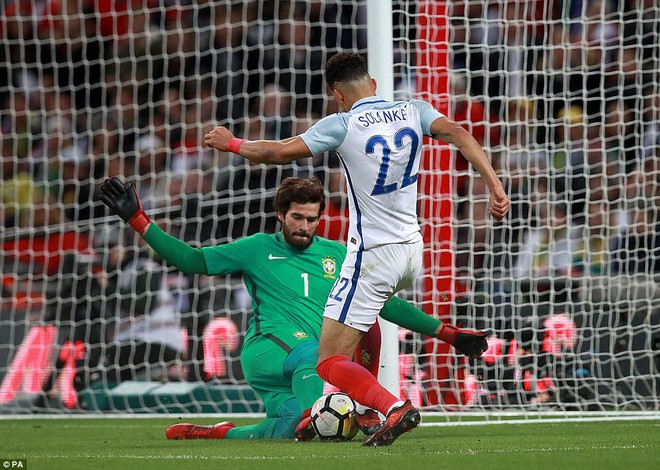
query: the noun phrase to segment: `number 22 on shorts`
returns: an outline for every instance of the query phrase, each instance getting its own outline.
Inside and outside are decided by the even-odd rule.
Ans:
[[[349,279],[342,277],[338,279],[329,295],[329,299],[335,300],[339,302],[343,302],[343,298],[341,296],[343,292],[349,284]]]

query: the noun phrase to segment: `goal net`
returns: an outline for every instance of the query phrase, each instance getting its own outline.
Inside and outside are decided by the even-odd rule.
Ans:
[[[219,124],[248,139],[280,139],[296,135],[337,108],[322,83],[323,64],[336,51],[368,52],[367,1],[265,1],[178,2],[163,0],[87,1],[15,0],[0,3],[0,120],[2,145],[0,203],[0,413],[35,411],[262,413],[259,397],[245,384],[239,353],[253,311],[240,275],[215,277],[182,274],[156,256],[94,197],[101,180],[114,175],[135,183],[146,212],[169,233],[195,246],[213,246],[279,228],[271,199],[286,176],[320,177],[329,200],[318,234],[343,242],[347,231],[347,201],[338,156],[329,154],[279,167],[249,164],[236,155],[210,151],[202,143],[205,132]],[[598,411],[659,410],[660,295],[654,273],[659,270],[660,92],[658,88],[660,6],[655,2],[427,1],[393,0],[394,98],[424,98],[466,128],[486,150],[512,199],[511,215],[497,224],[488,215],[487,188],[457,149],[435,141],[425,142],[420,181],[419,213],[426,243],[424,274],[416,287],[400,294],[439,319],[489,331],[489,351],[477,361],[457,357],[449,346],[412,332],[400,331],[400,391],[426,410],[474,412],[551,410]]]

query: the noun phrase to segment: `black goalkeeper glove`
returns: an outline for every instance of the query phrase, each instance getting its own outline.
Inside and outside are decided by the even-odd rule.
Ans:
[[[452,345],[458,353],[463,354],[471,358],[476,358],[480,356],[487,350],[488,346],[485,333],[478,331],[469,330],[460,328],[448,324],[444,324],[439,334],[437,335],[438,339],[442,340]]]
[[[110,208],[113,212],[119,216],[141,235],[145,232],[151,221],[144,211],[138,197],[135,185],[134,183],[124,184],[117,176],[104,181],[100,186],[99,191],[99,199]]]

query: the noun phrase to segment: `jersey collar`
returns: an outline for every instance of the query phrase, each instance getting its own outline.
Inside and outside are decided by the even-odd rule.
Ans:
[[[367,96],[369,97],[362,98],[355,102],[351,108],[351,112],[352,111],[361,106],[368,104],[376,103],[380,102],[384,102],[387,101],[378,96]]]

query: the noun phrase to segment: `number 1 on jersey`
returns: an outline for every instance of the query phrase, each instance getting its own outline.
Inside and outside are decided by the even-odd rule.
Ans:
[[[304,297],[308,297],[309,293],[309,286],[308,273],[301,273],[301,276],[303,280],[303,283]]]

